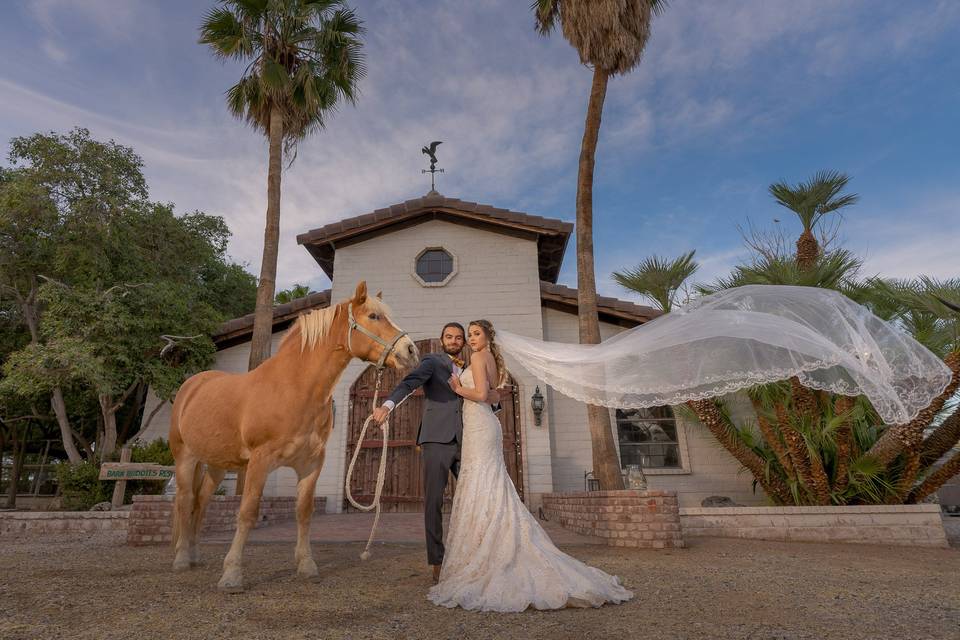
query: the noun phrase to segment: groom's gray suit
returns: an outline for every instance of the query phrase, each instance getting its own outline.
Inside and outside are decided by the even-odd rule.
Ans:
[[[446,353],[431,353],[424,356],[418,366],[401,381],[388,400],[395,405],[418,387],[422,387],[426,398],[425,408],[417,436],[417,444],[422,447],[425,494],[424,516],[428,562],[432,565],[442,565],[444,553],[442,519],[443,496],[447,483],[449,471],[457,478],[460,465],[460,444],[462,437],[462,398],[450,388],[448,381],[454,370],[454,362]]]

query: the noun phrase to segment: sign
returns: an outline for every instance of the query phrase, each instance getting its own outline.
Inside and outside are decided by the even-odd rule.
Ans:
[[[175,467],[148,463],[136,463],[123,462],[119,463],[105,463],[101,466],[99,480],[153,480],[168,481],[174,474]]]

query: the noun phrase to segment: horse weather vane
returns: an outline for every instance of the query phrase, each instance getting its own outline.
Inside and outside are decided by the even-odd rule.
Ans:
[[[430,158],[430,170],[424,169],[421,172],[422,174],[429,173],[431,174],[431,194],[436,194],[435,185],[435,173],[444,173],[444,169],[440,168],[436,168],[437,159],[436,154],[436,150],[439,145],[442,144],[442,141],[433,141],[428,146],[424,146],[421,151]]]

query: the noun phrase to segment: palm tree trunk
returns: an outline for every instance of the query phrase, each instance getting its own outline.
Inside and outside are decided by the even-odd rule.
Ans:
[[[896,487],[896,499],[891,502],[894,504],[900,504],[904,503],[911,489],[920,469],[920,452],[912,451],[907,454],[905,463]]]
[[[596,150],[608,78],[608,74],[600,68],[595,68],[585,123],[579,162],[576,204],[576,237],[577,247],[579,336],[581,344],[596,344],[600,342],[600,337],[595,276],[594,270],[592,192]],[[592,445],[593,470],[602,490],[624,489],[608,408],[588,404],[588,421]]]
[[[808,493],[813,491],[814,483],[805,444],[801,435],[792,427],[786,407],[779,401],[775,407],[779,427],[782,434],[800,486],[804,488]]]
[[[280,109],[275,105],[271,110],[269,134],[268,198],[261,269],[258,283],[253,333],[252,334],[248,370],[253,370],[270,356],[273,321],[273,303],[275,291],[279,237],[283,119]]]
[[[791,461],[788,453],[777,430],[773,427],[763,414],[763,408],[757,400],[751,399],[761,433],[768,445],[773,450],[776,457],[784,471],[787,480],[792,481],[796,479],[796,472]]]
[[[939,425],[923,443],[921,455],[921,464],[924,468],[936,462],[960,441],[960,409],[958,409]]]
[[[768,478],[765,461],[738,438],[730,433],[729,429],[722,415],[712,399],[700,401],[688,401],[687,405],[694,411],[700,421],[714,436],[721,445],[739,462],[752,473],[754,477],[767,494],[772,498],[782,504],[789,504],[793,502],[792,494],[789,489],[780,478],[772,474]]]
[[[814,235],[811,230],[805,229],[799,237],[796,243],[797,253],[797,265],[802,270],[807,270],[813,267],[819,255],[819,245]]]
[[[907,503],[919,503],[932,493],[938,490],[942,485],[960,472],[960,451],[957,451],[945,464],[931,474],[916,488],[909,494],[906,500]]]
[[[834,474],[834,490],[838,493],[842,493],[847,487],[849,480],[849,464],[852,456],[853,442],[852,415],[848,415],[843,421],[837,431],[837,463]],[[851,411],[855,402],[854,398],[847,396],[839,396],[834,403],[835,413],[839,415],[845,414]]]
[[[889,427],[866,453],[885,466],[892,462],[902,451],[918,446],[924,430],[948,400],[960,386],[960,351],[954,351],[947,355],[944,361],[953,373],[952,379],[943,393],[932,401],[930,405],[921,411],[915,419],[908,423]]]

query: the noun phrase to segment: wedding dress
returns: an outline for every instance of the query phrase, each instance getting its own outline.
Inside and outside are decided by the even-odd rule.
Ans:
[[[608,602],[620,603],[632,598],[633,594],[621,585],[619,579],[587,565],[561,552],[522,502],[507,471],[503,458],[501,425],[488,404],[464,400],[461,462],[439,583],[430,589],[428,598],[437,605],[484,611],[519,612],[531,607],[538,609],[598,606]],[[472,370],[462,375],[462,386],[473,388]]]

